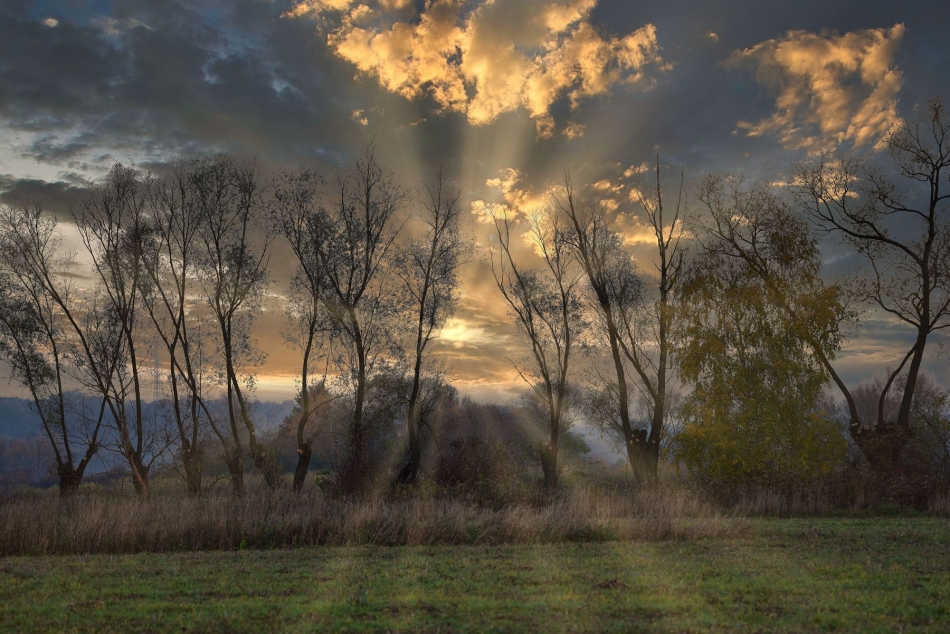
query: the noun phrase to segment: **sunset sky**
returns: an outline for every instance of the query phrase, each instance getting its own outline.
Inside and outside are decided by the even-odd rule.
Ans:
[[[224,151],[259,160],[267,172],[283,166],[311,166],[331,177],[350,166],[364,143],[374,139],[380,156],[413,191],[442,163],[462,188],[468,229],[479,246],[464,270],[459,310],[443,331],[438,348],[453,383],[477,398],[508,398],[524,388],[506,357],[521,358],[518,341],[486,263],[491,231],[486,211],[504,209],[516,218],[547,202],[545,193],[567,169],[588,194],[612,209],[643,270],[652,273],[651,248],[633,191],[647,185],[658,145],[667,189],[674,189],[683,168],[689,188],[710,171],[742,171],[754,179],[777,184],[789,181],[796,162],[820,150],[841,147],[878,160],[882,134],[934,94],[950,98],[950,12],[931,1],[762,1],[479,0],[307,0],[303,2],[254,0],[7,2],[0,4],[0,201],[14,204],[34,200],[65,217],[69,204],[117,160],[160,173],[173,159]],[[910,332],[872,314],[839,358],[852,383],[900,359]],[[270,310],[258,323],[258,340],[270,358],[260,371],[260,398],[292,397],[295,356],[281,349],[282,314]],[[279,246],[272,259],[275,294],[285,289],[292,266],[288,252]],[[831,241],[823,247],[830,275],[849,269],[856,261]],[[943,381],[945,351],[934,337],[928,367]],[[521,259],[530,265],[531,250],[522,244]],[[18,393],[2,379],[0,394]]]

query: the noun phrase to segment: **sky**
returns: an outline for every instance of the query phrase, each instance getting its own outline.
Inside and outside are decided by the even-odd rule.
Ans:
[[[462,189],[466,227],[476,243],[475,254],[463,269],[460,306],[441,334],[437,350],[450,378],[463,392],[481,399],[509,399],[523,389],[513,365],[524,353],[487,265],[492,237],[487,211],[504,211],[521,224],[567,170],[589,195],[611,208],[643,271],[652,272],[652,252],[636,201],[635,188],[646,187],[658,152],[668,190],[685,174],[687,194],[707,173],[740,171],[757,180],[780,184],[790,180],[796,162],[823,150],[843,149],[880,161],[882,134],[935,94],[950,97],[950,12],[937,10],[933,1],[651,1],[601,0],[337,0],[4,1],[0,6],[0,203],[36,201],[66,218],[69,205],[118,161],[160,173],[174,160],[220,152],[255,158],[268,170],[308,165],[330,177],[350,167],[364,145],[373,140],[381,159],[413,191],[441,164]],[[860,380],[899,360],[910,333],[871,312],[860,330],[847,340],[838,362],[849,381]],[[280,310],[263,314],[255,333],[269,360],[259,371],[259,397],[284,398],[293,395],[295,359],[280,339]],[[288,251],[278,246],[272,259],[274,292],[279,295],[293,270]],[[856,263],[841,246],[829,241],[822,247],[830,276]],[[943,380],[945,349],[933,344],[927,368]],[[531,248],[525,243],[517,256],[531,266]],[[16,393],[14,386],[0,385],[0,393]]]

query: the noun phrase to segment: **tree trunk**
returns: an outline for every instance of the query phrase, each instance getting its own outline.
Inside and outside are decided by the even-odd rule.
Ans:
[[[133,485],[136,492],[141,498],[148,498],[149,494],[148,468],[143,464],[140,456],[136,453],[130,453],[132,454],[127,456],[128,461],[131,468]]]
[[[556,445],[540,445],[539,450],[544,480],[544,486],[546,491],[555,491],[558,487],[558,453]]]
[[[628,458],[636,482],[641,485],[651,484],[656,481],[657,467],[659,454],[658,443],[649,442],[646,429],[640,429],[633,432],[632,438],[627,447]]]
[[[858,426],[852,428],[851,435],[853,440],[867,460],[872,473],[879,478],[892,479],[900,477],[902,473],[901,461],[903,450],[911,438],[912,434],[910,430],[900,425],[886,422],[870,428]]]
[[[189,443],[185,442],[182,449],[182,460],[187,489],[189,497],[200,497],[202,489],[202,476],[203,458],[201,449],[195,447]]]
[[[407,454],[407,462],[400,471],[397,477],[397,483],[412,487],[416,483],[421,466],[421,449],[416,442],[410,439]]]
[[[281,482],[279,465],[274,457],[266,448],[255,442],[252,447],[252,456],[253,462],[256,468],[262,475],[269,488],[275,490],[280,487]]]
[[[243,457],[241,451],[229,451],[225,456],[225,461],[228,468],[232,487],[232,491],[236,496],[241,497],[245,493],[244,482],[244,472]]]
[[[76,471],[71,465],[65,464],[59,464],[57,467],[57,474],[59,478],[59,494],[60,498],[66,498],[71,496],[77,492],[82,478],[81,474]]]
[[[297,451],[298,455],[298,461],[295,470],[293,484],[293,491],[298,494],[303,488],[307,474],[308,474],[312,456],[312,446],[308,443],[303,443],[298,445]]]
[[[407,453],[408,457],[407,462],[398,474],[397,481],[401,484],[411,486],[415,484],[421,465],[422,453],[421,440],[418,428],[418,404],[419,382],[417,373],[413,386],[407,415],[408,439]]]

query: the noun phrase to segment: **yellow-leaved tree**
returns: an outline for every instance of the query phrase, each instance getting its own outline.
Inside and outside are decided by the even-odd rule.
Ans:
[[[828,376],[814,349],[831,358],[839,346],[839,326],[848,315],[837,286],[824,284],[819,275],[820,261],[817,246],[806,223],[768,188],[745,186],[741,178],[716,176],[704,181],[699,196],[710,212],[697,232],[702,249],[686,272],[677,296],[677,355],[683,380],[694,389],[683,405],[681,430],[675,442],[674,456],[693,472],[714,482],[777,484],[806,481],[840,465],[847,448],[842,426],[823,405]]]

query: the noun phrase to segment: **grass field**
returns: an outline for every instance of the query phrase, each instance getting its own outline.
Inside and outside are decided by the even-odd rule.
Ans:
[[[0,558],[0,631],[433,631],[764,631],[945,632],[950,630],[950,522],[933,518],[750,520],[752,527],[744,537],[685,541],[578,543],[552,545],[304,548],[296,549],[117,555],[18,557]]]

